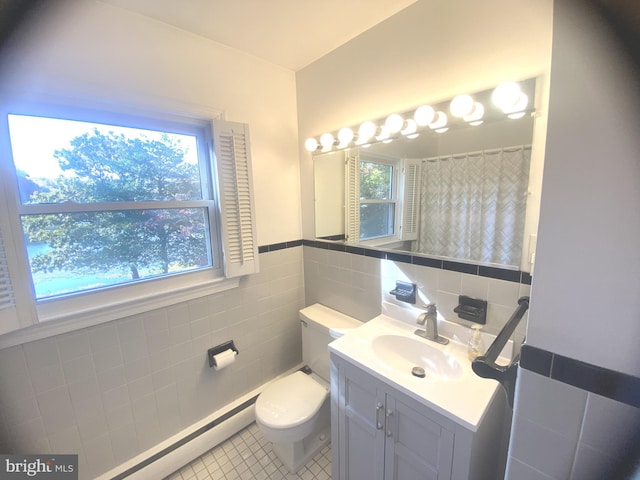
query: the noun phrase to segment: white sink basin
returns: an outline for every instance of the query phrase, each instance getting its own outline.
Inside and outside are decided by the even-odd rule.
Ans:
[[[415,336],[417,313],[406,321],[382,314],[334,341],[329,346],[330,352],[357,366],[378,379],[468,429],[476,431],[499,385],[496,381],[479,377],[472,370],[467,355],[468,328],[461,326],[456,330],[441,321],[441,334],[450,340],[446,346]],[[412,375],[413,367],[420,367],[425,370],[425,378]]]
[[[374,352],[377,356],[380,363],[387,368],[411,375],[413,367],[424,368],[425,380],[448,380],[460,378],[463,373],[463,368],[456,358],[444,352],[434,345],[429,345],[428,341],[415,336],[415,338],[402,335],[386,334],[373,338],[371,345]]]

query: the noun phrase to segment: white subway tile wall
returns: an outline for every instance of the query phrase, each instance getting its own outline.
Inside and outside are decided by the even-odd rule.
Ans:
[[[585,480],[610,478],[614,469],[619,467],[626,454],[637,453],[637,436],[640,431],[640,409],[574,387],[520,368],[516,392],[517,406],[514,416],[506,476],[507,480],[537,479],[568,480]]]
[[[240,288],[66,334],[0,350],[0,451],[22,453],[78,453],[80,479],[93,478],[176,433],[299,363],[301,359],[301,343],[298,310],[304,306],[302,246],[260,254],[261,273],[241,279]],[[232,338],[240,352],[234,364],[218,373],[209,368],[206,356],[207,349]]]
[[[381,294],[380,283],[380,260],[375,258],[305,246],[304,251],[305,294],[307,304],[320,303],[363,321],[369,320],[380,313]]]
[[[387,293],[394,288],[396,279],[417,283],[422,298],[436,304],[440,315],[445,319],[470,326],[471,322],[460,319],[453,310],[458,304],[460,294],[488,300],[487,323],[482,330],[494,334],[498,334],[518,305],[517,301],[522,296],[530,295],[530,285],[435,268],[399,262],[305,246],[304,251],[305,292],[307,304],[318,302],[364,321],[368,320],[380,314],[380,306],[383,293]],[[518,347],[524,339],[528,315],[526,313],[512,336]]]

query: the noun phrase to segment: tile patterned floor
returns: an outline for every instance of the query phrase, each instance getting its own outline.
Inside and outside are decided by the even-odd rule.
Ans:
[[[331,480],[331,452],[330,445],[324,448],[297,474],[290,474],[286,468],[272,450],[270,443],[263,437],[256,424],[254,423],[237,434],[169,476],[164,480]]]

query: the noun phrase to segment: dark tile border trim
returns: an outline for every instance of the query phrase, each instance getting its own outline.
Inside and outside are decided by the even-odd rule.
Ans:
[[[273,244],[261,246],[259,246],[258,250],[259,254],[264,253],[271,252],[288,248],[291,248],[303,245],[303,240],[294,240],[296,241],[291,241]]]
[[[460,262],[448,261],[444,260],[443,263],[443,269],[452,271],[474,275],[478,275],[479,270],[479,266],[474,264],[468,264]]]
[[[474,275],[530,285],[532,278],[530,274],[526,272],[472,264],[468,263],[451,261],[427,257],[411,255],[407,253],[391,252],[369,248],[349,245],[342,243],[331,242],[320,240],[305,240],[299,241],[305,246],[342,252],[411,264],[459,272]],[[270,246],[260,247],[260,253],[271,251]]]
[[[640,378],[573,359],[525,344],[521,347],[520,360],[520,367],[561,382],[635,407],[640,409]]]
[[[502,269],[495,267],[481,266],[479,268],[479,275],[482,276],[514,282],[527,283],[522,281],[522,276],[526,275],[530,278],[531,276],[527,273],[518,271]],[[530,279],[528,283],[530,285]]]

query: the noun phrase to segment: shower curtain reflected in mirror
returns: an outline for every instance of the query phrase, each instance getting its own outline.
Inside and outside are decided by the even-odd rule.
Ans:
[[[416,251],[439,256],[519,267],[522,250],[531,152],[531,146],[514,147],[429,158],[422,162],[420,229]]]

